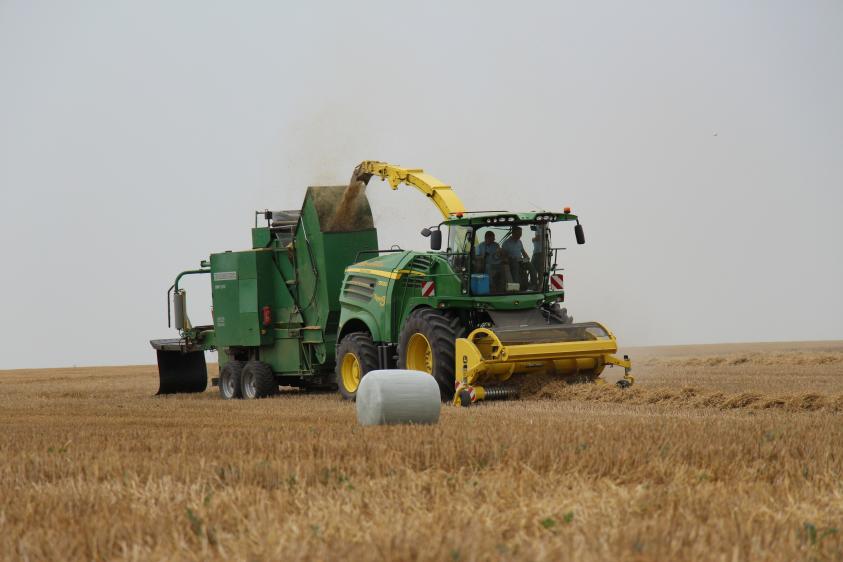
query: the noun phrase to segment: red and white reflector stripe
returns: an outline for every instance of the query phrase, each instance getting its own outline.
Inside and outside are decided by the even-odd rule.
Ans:
[[[550,290],[555,291],[563,291],[563,274],[551,274],[550,277]]]
[[[456,397],[459,398],[460,392],[463,390],[469,390],[470,399],[471,403],[477,402],[477,397],[475,388],[473,386],[465,384],[461,382],[455,382],[456,393]]]
[[[421,288],[421,293],[423,297],[431,297],[435,296],[435,283],[432,281],[423,281]]]

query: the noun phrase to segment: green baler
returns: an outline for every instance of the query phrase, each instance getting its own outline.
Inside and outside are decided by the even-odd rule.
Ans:
[[[436,378],[443,398],[465,406],[477,400],[515,396],[519,377],[546,372],[574,380],[596,380],[606,366],[617,365],[626,370],[620,386],[632,384],[629,359],[613,357],[618,345],[610,331],[596,322],[574,324],[560,304],[564,297],[561,273],[556,263],[559,248],[551,248],[550,224],[576,220],[577,242],[585,242],[578,219],[567,208],[562,212],[502,213],[467,213],[450,187],[423,172],[368,160],[357,167],[349,186],[309,187],[301,211],[257,214],[250,250],[212,254],[200,269],[180,273],[172,287],[175,322],[181,338],[151,341],[159,356],[160,394],[204,391],[207,385],[204,351],[219,351],[220,378],[215,380],[224,398],[258,398],[276,393],[279,385],[305,388],[337,388],[345,398],[354,399],[361,377],[373,369],[400,367],[428,372]],[[380,249],[364,187],[374,174],[389,181],[394,190],[402,182],[422,190],[442,212],[444,222],[422,231],[431,238],[431,252]],[[192,326],[185,313],[185,294],[178,282],[187,274],[210,274],[212,287],[213,326]],[[519,236],[528,228],[532,234],[533,254],[530,259]],[[442,232],[448,230],[448,248],[441,250]],[[525,256],[505,257],[516,247]],[[267,225],[257,226],[261,216]]]
[[[220,388],[225,398],[241,397],[244,389],[248,397],[268,395],[280,384],[310,388],[332,384],[335,346],[340,309],[338,297],[345,267],[356,260],[358,253],[377,248],[377,234],[366,197],[358,197],[348,211],[353,217],[353,229],[333,231],[330,223],[347,186],[309,187],[301,211],[258,213],[252,233],[252,249],[217,253],[201,263],[202,269],[180,273],[170,290],[174,295],[175,324],[181,333],[181,338],[151,341],[158,354],[160,382],[159,394],[204,391],[208,383],[203,351],[218,350],[221,372],[232,373]],[[178,285],[184,275],[201,273],[211,275],[213,326],[192,326],[184,312],[186,294]],[[242,370],[247,367],[248,386],[242,389]],[[258,226],[259,217],[267,222]]]

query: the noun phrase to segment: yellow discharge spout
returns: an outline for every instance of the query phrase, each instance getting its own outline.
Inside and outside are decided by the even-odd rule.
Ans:
[[[451,187],[440,180],[426,173],[421,169],[410,169],[379,161],[363,161],[355,169],[350,184],[353,185],[358,181],[368,184],[369,179],[375,175],[388,181],[392,189],[396,190],[401,183],[413,186],[429,197],[445,219],[460,215],[466,211],[463,203]]]

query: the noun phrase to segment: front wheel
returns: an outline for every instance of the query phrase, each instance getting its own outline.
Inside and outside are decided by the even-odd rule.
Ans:
[[[453,399],[455,391],[455,340],[461,336],[463,330],[459,325],[459,318],[453,317],[435,309],[426,308],[416,310],[410,314],[401,331],[398,344],[399,366],[404,369],[417,370],[431,374],[438,383],[442,400],[448,402]]]
[[[378,368],[377,349],[370,335],[364,332],[355,332],[344,336],[337,348],[336,359],[336,380],[339,392],[344,399],[354,401],[356,398],[356,394],[363,376],[370,371]]]

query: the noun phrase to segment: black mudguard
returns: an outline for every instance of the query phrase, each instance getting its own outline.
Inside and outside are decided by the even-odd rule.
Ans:
[[[157,358],[159,373],[159,389],[157,394],[194,393],[206,391],[208,381],[204,350],[190,345],[185,340],[175,339],[173,340],[154,340],[150,342],[157,352]]]

